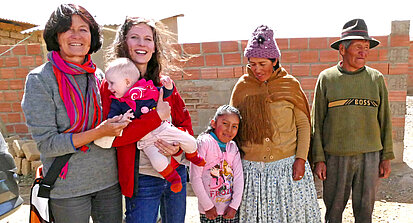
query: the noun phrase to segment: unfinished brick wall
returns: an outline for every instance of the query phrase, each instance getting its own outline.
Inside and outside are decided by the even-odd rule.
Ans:
[[[18,26],[14,26],[9,24],[0,23],[0,45],[13,45],[24,39],[27,39],[23,42],[28,43],[41,43],[42,41],[42,32],[40,31],[34,31],[36,32],[22,34],[21,31],[33,27],[31,26],[26,26],[22,27]]]
[[[185,63],[185,71],[192,75],[180,74],[173,76],[191,114],[193,121],[195,134],[201,133],[207,126],[217,107],[223,104],[228,103],[232,89],[238,77],[244,73],[247,60],[243,55],[243,50],[247,43],[247,40],[230,41],[182,44],[181,49],[193,54],[201,55]],[[392,33],[388,36],[374,36],[382,43],[370,51],[368,65],[381,71],[385,77],[389,92],[389,98],[391,103],[394,143],[397,161],[402,161],[404,130],[406,107],[407,83],[407,74],[413,65],[409,65],[409,51],[410,47],[409,34],[410,21],[393,21],[392,26]],[[338,52],[330,48],[330,44],[338,39],[338,37],[322,37],[318,38],[288,38],[276,39],[281,52],[281,65],[299,80],[311,104],[313,100],[314,90],[318,75],[322,70],[335,65],[341,59]]]
[[[27,129],[24,116],[22,112],[20,103],[23,95],[25,79],[29,71],[42,64],[43,62],[43,55],[41,49],[40,44],[29,44],[27,45],[19,45],[12,50],[4,54],[0,58],[0,119],[4,122],[7,132],[11,135],[18,135],[23,138],[29,138],[30,136]],[[0,46],[0,54],[10,49],[11,45],[4,46]]]
[[[245,67],[247,60],[243,55],[243,50],[247,43],[247,40],[228,41],[181,44],[175,46],[189,53],[198,55],[185,64],[185,70],[188,74],[170,74],[174,79],[191,115],[195,134],[199,134],[206,129],[210,119],[220,105],[228,103],[232,89],[238,78],[245,73]],[[409,39],[409,21],[394,21],[392,25],[392,33],[388,36],[374,36],[382,42],[379,46],[370,51],[368,65],[379,70],[384,74],[388,88],[391,105],[394,136],[394,143],[397,161],[402,161],[405,116],[406,110],[407,80],[408,74],[412,74],[413,60],[409,55],[412,51]],[[15,134],[25,137],[29,137],[20,106],[20,102],[23,91],[24,80],[29,70],[43,63],[43,59],[40,45],[33,45],[29,44],[17,47],[0,58],[0,117],[5,123],[7,130],[10,134]],[[318,74],[324,69],[336,65],[340,58],[339,53],[328,46],[339,37],[321,37],[319,38],[290,38],[276,39],[282,53],[281,60],[282,66],[299,80],[311,104],[313,99],[314,89]],[[11,47],[9,46],[0,46],[0,53]]]

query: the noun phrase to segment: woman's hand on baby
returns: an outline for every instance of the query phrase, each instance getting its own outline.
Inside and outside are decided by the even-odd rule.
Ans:
[[[162,84],[166,89],[171,90],[173,89],[173,85],[172,80],[169,76],[162,76],[160,79],[160,81]]]
[[[180,143],[178,142],[174,142],[171,144],[161,139],[158,139],[155,143],[155,145],[158,149],[159,153],[163,154],[165,156],[170,156],[174,155],[179,151]]]
[[[305,171],[305,160],[300,158],[296,158],[296,159],[293,165],[293,180],[296,181],[301,180],[303,178]]]
[[[228,206],[224,212],[223,217],[225,219],[233,219],[235,216],[237,211],[229,206]]]
[[[209,210],[205,211],[205,214],[208,219],[212,220],[216,218],[217,218],[218,214],[217,213],[215,205],[214,207]]]
[[[156,110],[161,120],[167,120],[169,118],[171,111],[171,109],[168,102],[163,101],[163,90],[161,87],[159,97],[157,104]]]

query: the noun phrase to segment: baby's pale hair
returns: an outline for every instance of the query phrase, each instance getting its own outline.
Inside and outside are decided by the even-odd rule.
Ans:
[[[105,71],[105,75],[111,74],[120,75],[124,78],[128,78],[130,80],[134,83],[139,80],[140,76],[140,72],[136,66],[130,59],[126,58],[119,58],[112,60],[107,66]]]

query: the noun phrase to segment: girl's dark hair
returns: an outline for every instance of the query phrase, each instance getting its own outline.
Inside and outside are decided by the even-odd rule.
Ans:
[[[242,119],[240,111],[236,108],[232,106],[228,105],[221,105],[217,110],[213,118],[211,119],[214,120],[216,122],[218,118],[219,117],[228,114],[236,114],[241,122],[241,118]],[[205,133],[207,134],[214,131],[214,128],[213,128],[210,123],[207,128],[203,133]]]
[[[72,24],[72,15],[79,15],[85,22],[89,24],[91,35],[91,44],[88,53],[89,54],[96,52],[101,48],[103,40],[100,27],[97,23],[93,17],[86,9],[81,6],[73,4],[61,4],[51,15],[47,22],[43,33],[43,37],[46,43],[47,49],[49,51],[60,51],[57,34],[65,32],[69,30]]]
[[[216,122],[218,118],[219,117],[228,114],[236,114],[241,122],[242,121],[242,117],[240,111],[236,108],[232,106],[228,105],[221,105],[217,110],[213,118],[214,121]],[[241,129],[239,127],[237,135],[235,136],[233,140],[238,144],[236,145],[241,145],[240,142],[241,142],[239,137]],[[214,128],[213,128],[210,123],[207,128],[202,134],[209,134],[209,133],[214,131]],[[239,147],[239,150],[242,157],[245,154],[243,150]]]

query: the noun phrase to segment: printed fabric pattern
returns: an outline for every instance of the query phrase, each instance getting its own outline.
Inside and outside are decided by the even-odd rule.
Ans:
[[[237,145],[232,141],[227,143],[225,152],[221,152],[217,142],[210,134],[204,134],[199,136],[197,142],[199,155],[203,157],[206,161],[206,165],[203,167],[199,167],[191,164],[191,180],[194,191],[198,198],[198,207],[201,214],[215,206],[218,215],[222,215],[228,206],[236,210],[237,210],[240,205],[244,181],[243,180],[242,167],[240,155]]]
[[[144,79],[140,79],[142,80],[137,81],[122,98],[117,98],[111,94],[110,98],[118,100],[121,102],[125,102],[133,111],[136,111],[136,105],[135,101],[138,100],[153,100],[157,103],[159,95],[159,90],[155,87],[152,81],[152,80],[147,81]]]
[[[228,163],[225,157],[221,159],[215,165],[207,167],[207,170],[211,176],[209,184],[209,195],[215,203],[221,203],[228,204],[231,200],[232,189],[233,183],[233,174],[232,167]]]
[[[245,222],[268,223],[274,222],[291,223],[321,223],[321,216],[317,200],[317,196],[310,167],[308,161],[305,163],[305,173],[303,178],[298,181],[293,181],[292,174],[292,167],[295,160],[295,155],[287,158],[273,162],[268,163],[243,160],[242,162],[244,173],[245,183],[242,202],[239,210],[240,216],[240,222]]]

